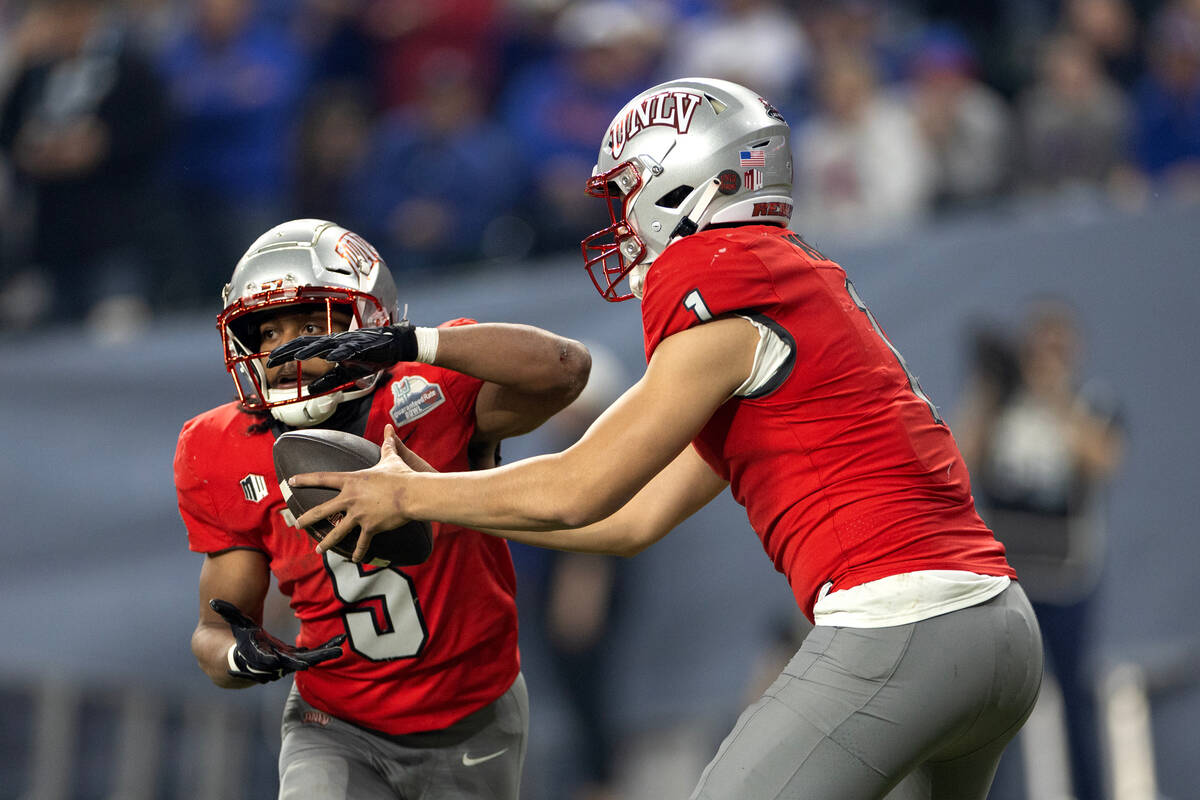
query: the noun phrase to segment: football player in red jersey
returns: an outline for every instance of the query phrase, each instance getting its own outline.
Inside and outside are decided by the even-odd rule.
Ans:
[[[519,663],[513,568],[506,542],[460,526],[435,523],[433,554],[417,566],[368,568],[330,552],[319,554],[289,513],[274,474],[271,447],[279,431],[314,425],[348,431],[378,442],[390,425],[442,470],[462,470],[493,465],[501,439],[530,431],[569,403],[586,383],[591,358],[581,344],[529,326],[453,321],[439,328],[421,328],[398,319],[396,286],[384,261],[369,243],[348,230],[321,220],[296,220],[274,227],[251,245],[234,270],[217,323],[239,398],[186,422],[180,435],[174,466],[179,502],[192,550],[206,554],[199,579],[200,617],[191,644],[200,666],[219,687],[240,688],[296,674],[284,714],[280,772],[280,798],[478,797],[516,800],[525,748],[529,707]],[[300,623],[296,645],[284,643],[262,629],[262,612],[272,572]],[[313,335],[336,332],[355,358],[339,366],[310,354],[266,367],[266,353],[309,349]],[[358,351],[356,341],[368,330],[370,347]]]
[[[776,682],[739,720],[700,779],[693,798],[984,799],[1002,751],[1032,709],[1042,678],[1042,654],[1037,622],[1001,547],[975,511],[965,467],[951,433],[842,270],[790,230],[792,170],[788,127],[777,110],[746,88],[716,79],[683,79],[653,87],[634,98],[612,122],[587,191],[608,201],[612,225],[582,242],[584,257],[596,287],[607,300],[641,298],[648,366],[645,375],[569,449],[484,473],[438,475],[389,433],[380,465],[361,473],[316,473],[292,479],[295,485],[333,486],[341,494],[302,517],[300,522],[346,513],[320,546],[331,544],[356,522],[369,531],[387,529],[409,518],[447,520],[541,546],[631,555],[650,545],[729,486],[814,628]]]

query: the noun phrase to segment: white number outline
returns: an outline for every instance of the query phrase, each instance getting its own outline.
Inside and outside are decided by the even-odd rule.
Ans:
[[[701,322],[711,321],[714,317],[708,308],[699,290],[694,288],[683,299],[682,304],[685,308],[694,312]]]
[[[345,607],[342,614],[351,649],[370,661],[379,662],[420,657],[428,640],[428,631],[411,577],[394,567],[386,567],[367,572],[363,565],[355,563],[331,551],[324,553],[325,567],[330,576],[334,594]],[[374,610],[364,604],[376,598],[380,599],[383,617],[382,628]]]

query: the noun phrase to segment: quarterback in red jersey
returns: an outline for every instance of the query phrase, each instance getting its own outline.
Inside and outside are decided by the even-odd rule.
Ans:
[[[271,229],[250,247],[235,269],[218,323],[239,398],[185,423],[174,463],[179,505],[193,550],[206,554],[200,577],[200,619],[191,644],[201,667],[220,687],[237,688],[296,674],[285,714],[280,769],[281,797],[517,797],[527,726],[527,700],[519,669],[513,566],[505,542],[453,524],[434,524],[434,547],[428,561],[414,566],[367,567],[330,552],[318,554],[285,505],[273,468],[272,446],[278,432],[303,425],[337,428],[380,442],[388,424],[440,469],[455,471],[493,465],[500,439],[529,431],[570,402],[586,382],[589,358],[582,345],[535,328],[454,320],[439,328],[418,328],[396,318],[397,291],[386,265],[371,245],[351,232],[321,220],[295,220]],[[271,572],[301,624],[295,646],[276,639],[259,627]],[[344,361],[340,366],[310,353],[313,335],[340,332],[333,348]],[[283,365],[266,365],[268,352],[287,353]]]
[[[814,629],[771,688],[743,714],[700,779],[692,797],[984,800],[1001,753],[1031,710],[1041,682],[1042,652],[1036,620],[1000,545],[975,512],[964,462],[947,427],[842,270],[790,229],[792,169],[788,126],[775,108],[747,88],[714,79],[683,79],[652,87],[626,105],[605,136],[588,192],[608,202],[612,225],[583,241],[583,255],[598,291],[609,301],[640,297],[648,365],[645,375],[569,449],[484,473],[439,475],[389,432],[380,465],[361,473],[318,473],[292,478],[295,485],[331,486],[341,493],[299,520],[346,514],[320,546],[337,541],[353,524],[382,531],[408,519],[436,519],[477,527],[511,539],[554,548],[633,554],[648,546],[729,486]]]

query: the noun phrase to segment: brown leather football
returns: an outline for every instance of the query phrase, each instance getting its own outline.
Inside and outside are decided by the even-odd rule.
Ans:
[[[290,487],[286,480],[295,474],[324,471],[355,471],[375,465],[380,459],[380,447],[367,439],[343,431],[313,428],[289,431],[280,435],[273,445],[273,456],[276,475],[288,508],[297,518],[306,511],[336,496],[337,490],[319,487]],[[427,560],[432,550],[432,528],[429,522],[415,520],[395,529],[378,533],[372,539],[363,563],[379,566],[399,566],[420,564]],[[357,527],[330,549],[349,559],[356,547],[359,531]],[[314,540],[319,541],[333,528],[333,521],[325,519],[305,529]]]

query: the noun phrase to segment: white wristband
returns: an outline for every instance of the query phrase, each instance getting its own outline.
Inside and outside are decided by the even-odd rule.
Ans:
[[[422,363],[433,364],[437,354],[439,338],[439,329],[432,327],[415,327],[414,332],[417,345],[417,354],[415,360]]]

